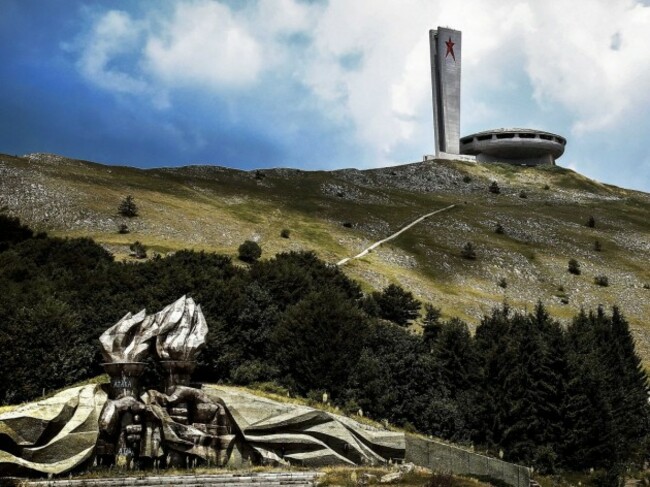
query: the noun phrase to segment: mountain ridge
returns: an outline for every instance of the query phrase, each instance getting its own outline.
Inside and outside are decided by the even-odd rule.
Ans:
[[[236,255],[238,245],[248,238],[259,242],[266,257],[280,251],[311,249],[331,263],[355,255],[375,241],[381,240],[422,215],[453,204],[457,207],[423,222],[359,260],[347,263],[344,271],[362,282],[366,292],[397,282],[424,300],[442,308],[444,316],[459,316],[475,327],[483,314],[506,300],[515,309],[530,309],[541,299],[555,316],[565,321],[580,308],[619,305],[631,323],[639,351],[647,365],[650,361],[650,288],[650,228],[650,194],[600,183],[558,166],[520,167],[498,164],[483,165],[456,161],[420,162],[378,169],[320,171],[280,168],[245,171],[218,166],[197,165],[146,169],[106,165],[48,154],[32,154],[22,157],[0,155],[0,206],[37,230],[65,237],[90,236],[122,259],[129,259],[128,245],[138,239],[154,252],[168,253],[185,247]],[[133,194],[141,215],[130,220],[117,214],[117,205],[126,194]],[[466,260],[459,254],[466,241],[475,245],[477,260]],[[578,276],[568,273],[567,261],[576,258],[583,272]],[[607,288],[594,283],[597,276],[608,276]],[[493,180],[499,185],[500,195],[487,190]],[[130,234],[118,234],[118,225],[128,224]],[[289,240],[279,235],[283,228],[291,231]],[[494,232],[498,223],[505,229],[503,235]],[[587,226],[588,217],[594,216],[594,228]],[[598,239],[603,250],[599,251],[593,247]]]

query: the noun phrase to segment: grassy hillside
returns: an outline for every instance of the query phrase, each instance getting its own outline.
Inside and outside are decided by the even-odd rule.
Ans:
[[[445,316],[459,316],[475,326],[482,315],[505,300],[514,308],[530,309],[540,298],[557,318],[569,318],[581,307],[618,304],[630,321],[646,364],[650,364],[650,195],[601,184],[561,167],[526,168],[503,165],[481,165],[449,161],[428,162],[373,170],[306,171],[276,169],[247,172],[208,165],[145,170],[66,159],[57,156],[38,154],[22,157],[0,156],[0,205],[36,229],[62,236],[89,236],[103,244],[121,259],[128,259],[128,245],[138,239],[154,252],[164,253],[183,248],[205,249],[234,255],[244,239],[258,240],[266,256],[285,250],[314,249],[320,257],[333,263],[355,254],[426,213],[456,203],[455,209],[433,216],[362,259],[346,264],[346,272],[363,283],[367,290],[379,289],[394,281],[413,291],[418,297],[442,308]],[[126,194],[133,194],[141,216],[128,220],[117,213],[117,205]],[[475,261],[461,258],[460,249],[470,240],[478,253]],[[582,275],[571,275],[566,268],[570,257],[580,261]],[[608,276],[609,286],[603,287],[593,283],[596,275]],[[489,193],[488,185],[496,180],[502,193]],[[119,224],[126,223],[131,233],[123,235],[117,232]],[[284,228],[292,231],[288,240],[279,235]],[[585,224],[591,215],[596,221],[592,229]],[[504,234],[495,233],[497,222],[503,226]],[[595,251],[594,241],[599,240],[603,250]]]

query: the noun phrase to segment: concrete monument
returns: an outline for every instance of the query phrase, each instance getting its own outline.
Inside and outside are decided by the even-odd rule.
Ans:
[[[461,31],[440,27],[436,30],[429,30],[430,44],[432,89],[434,121],[435,147],[435,156],[439,157],[445,154],[460,154],[459,142],[460,138],[461,59]]]
[[[477,133],[460,138],[460,122],[462,39],[461,31],[439,26],[437,30],[430,30],[430,49],[435,149],[434,157],[425,156],[424,160],[435,159],[453,159],[483,162],[502,162],[521,165],[555,164],[555,160],[563,154],[566,143],[565,137],[543,131],[528,129],[495,129]]]
[[[518,487],[528,487],[528,469],[428,439],[365,424],[344,416],[305,406],[261,397],[237,388],[218,385],[190,386],[190,377],[199,351],[204,344],[208,329],[200,307],[191,298],[183,297],[152,316],[144,310],[134,315],[129,313],[102,334],[100,342],[110,383],[70,388],[50,398],[24,405],[0,415],[0,484],[4,485],[2,476],[57,475],[91,466],[128,469],[205,466],[234,467],[262,464],[283,466],[289,464],[316,467],[335,464],[374,465],[408,461],[434,469],[462,474],[488,475]],[[140,379],[148,356],[160,361],[165,375],[158,389],[141,390]]]
[[[70,388],[48,399],[29,404],[0,415],[0,475],[60,474],[89,463],[126,468],[179,467],[201,464],[211,466],[240,466],[244,464],[295,464],[313,466],[336,464],[380,464],[404,457],[405,435],[364,425],[345,417],[308,407],[269,400],[232,388],[218,386],[190,387],[190,378],[199,351],[204,345],[208,327],[200,307],[190,298],[184,296],[159,312],[148,316],[145,309],[134,315],[128,313],[100,336],[100,343],[110,384]],[[165,371],[160,390],[141,391],[140,378],[146,367],[145,358],[151,355],[159,361]]]

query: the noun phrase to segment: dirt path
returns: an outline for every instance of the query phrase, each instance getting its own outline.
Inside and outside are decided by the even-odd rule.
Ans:
[[[424,215],[407,225],[395,233],[384,239],[376,242],[355,256],[343,259],[336,264],[337,266],[341,266],[345,264],[351,260],[360,258],[364,256],[379,246],[395,238],[404,232],[422,221],[427,218],[434,215],[451,209],[457,205],[453,204],[449,206],[432,212]]]

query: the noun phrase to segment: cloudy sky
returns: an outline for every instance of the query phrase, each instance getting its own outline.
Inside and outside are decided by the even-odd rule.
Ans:
[[[287,0],[80,1],[0,0],[0,153],[49,152],[107,163],[145,167],[206,163],[243,168],[286,166],[308,169],[363,168],[418,161],[433,150],[428,30],[440,25],[463,30],[462,135],[503,126],[537,128],[565,135],[568,149],[558,163],[608,183],[650,191],[650,1],[627,0],[331,0],[327,1]]]

